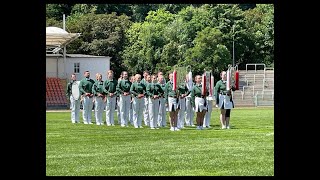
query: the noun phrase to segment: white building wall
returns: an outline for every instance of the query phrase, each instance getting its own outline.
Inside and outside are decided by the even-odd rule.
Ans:
[[[47,57],[46,60],[46,77],[57,77],[57,58],[59,57]]]
[[[106,73],[110,68],[110,57],[84,57],[86,58],[78,57],[67,57],[66,72],[65,70],[67,78],[69,78],[72,73],[74,73],[74,63],[80,63],[80,71],[78,75],[77,73],[77,80],[81,80],[84,77],[83,74],[86,70],[90,71],[90,78],[95,80],[95,74],[97,73],[101,73],[102,75],[102,80],[104,81],[106,78]]]

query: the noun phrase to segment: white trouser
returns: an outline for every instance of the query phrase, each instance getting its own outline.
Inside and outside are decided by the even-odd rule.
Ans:
[[[118,120],[118,124],[121,124],[121,120],[120,109],[120,97],[117,97],[117,114]]]
[[[133,107],[133,124],[135,128],[143,126],[142,125],[142,120],[143,116],[142,116],[144,108],[144,98],[140,98],[140,99],[136,97],[134,97],[133,100],[132,109]]]
[[[150,121],[149,112],[149,107],[148,102],[149,104],[148,100],[149,101],[147,97],[144,97],[144,108],[143,112],[144,116],[144,123],[146,126],[150,126],[150,122],[148,121]]]
[[[210,122],[212,110],[213,100],[207,100],[207,105],[208,109],[205,115],[203,123],[203,127],[208,126],[210,126]]]
[[[133,104],[133,101],[132,103],[130,98],[129,114],[129,121],[132,126],[133,124],[133,106],[132,108]]]
[[[79,123],[80,106],[80,99],[78,100],[76,100],[72,97],[74,96],[70,96],[71,112],[71,119],[72,123],[76,123],[75,122]]]
[[[149,110],[150,114],[149,112],[150,118],[150,126],[151,128],[155,128],[157,127],[157,123],[159,111],[159,99],[153,99],[149,98]]]
[[[206,99],[199,97],[195,97],[195,106],[194,110],[197,112],[203,112],[203,110],[207,110],[207,108]]]
[[[125,96],[121,94],[120,97],[120,112],[121,122],[121,126],[126,126],[128,125],[129,111],[131,98],[130,95]]]
[[[186,112],[185,121],[187,126],[190,126],[194,124],[193,121],[194,115],[194,111],[191,105],[191,97],[187,96],[186,99]]]
[[[107,96],[106,107],[106,122],[107,126],[114,125],[114,116],[115,108],[116,100],[116,96],[110,97],[111,96]]]
[[[160,103],[159,108],[158,123],[157,121],[158,125],[158,126],[163,127],[167,126],[166,125],[166,109],[165,102],[165,98],[160,98],[159,101]]]
[[[96,96],[95,99],[95,114],[96,124],[99,125],[102,123],[103,123],[102,116],[103,118],[102,112],[103,114],[104,106],[103,98],[101,97]]]
[[[180,109],[178,113],[177,125],[177,129],[178,127],[179,129],[184,127],[184,123],[186,108],[186,98],[179,98],[179,103]]]
[[[91,123],[92,112],[93,104],[93,100],[92,96],[90,99],[88,96],[84,96],[83,99],[83,119],[84,123]]]
[[[233,102],[230,101],[231,96],[225,95],[223,95],[219,94],[219,108],[228,109],[233,109]]]

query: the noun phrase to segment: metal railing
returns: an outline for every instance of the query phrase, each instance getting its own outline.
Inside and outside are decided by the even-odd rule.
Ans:
[[[253,80],[255,84],[256,80],[256,76],[262,76],[264,80],[265,76],[265,74],[253,74],[253,79],[255,80]],[[246,73],[245,78],[245,80],[248,81],[248,78]]]
[[[266,67],[264,63],[258,63],[254,64],[246,64],[246,73],[248,69],[248,66],[254,66],[255,68],[254,69],[256,73],[257,69],[256,67],[259,66],[263,66],[264,67],[264,71]]]
[[[274,85],[274,78],[264,78],[263,81],[263,91],[266,86],[266,82],[269,86],[269,83],[271,80]],[[268,82],[267,83],[267,81],[268,81]]]
[[[254,86],[243,86],[242,89],[241,93],[242,97],[242,101],[244,99],[245,89],[246,88],[252,88],[253,96],[254,94]]]
[[[260,92],[258,90],[255,96],[254,95],[255,102],[255,106],[273,106],[274,104],[274,91],[272,90],[264,90]],[[271,95],[271,98],[265,98],[265,96],[269,96],[270,97]],[[269,93],[266,93],[267,92]]]

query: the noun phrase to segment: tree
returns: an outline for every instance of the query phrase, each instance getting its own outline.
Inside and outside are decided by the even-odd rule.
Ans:
[[[131,23],[130,18],[125,15],[117,16],[116,13],[108,14],[75,14],[68,19],[67,24],[68,30],[71,32],[77,32],[82,33],[80,37],[69,45],[68,52],[73,53],[79,53],[95,55],[104,56],[108,56],[112,57],[111,64],[111,69],[115,70],[115,75],[119,76],[121,71],[125,69],[124,68],[121,56],[121,52],[123,48],[124,38],[124,32],[130,27]]]
[[[63,16],[64,13],[66,16],[70,15],[71,10],[73,6],[73,4],[46,4],[46,17],[48,18],[52,18],[56,20],[61,20]]]

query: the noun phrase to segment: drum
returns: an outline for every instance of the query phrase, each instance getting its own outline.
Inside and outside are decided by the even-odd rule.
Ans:
[[[79,85],[80,81],[75,81],[74,83],[73,81],[72,88],[72,95],[75,100],[79,100],[80,98],[80,94]]]

